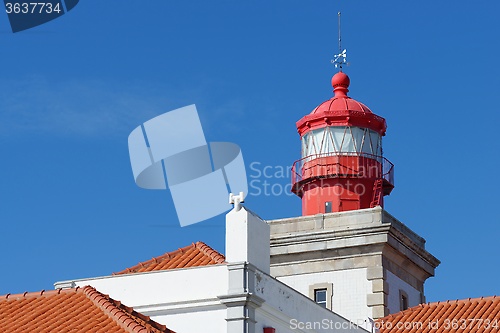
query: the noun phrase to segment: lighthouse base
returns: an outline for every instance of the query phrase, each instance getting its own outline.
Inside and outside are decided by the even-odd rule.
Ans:
[[[370,318],[380,318],[400,311],[404,308],[400,301],[406,300],[407,306],[411,307],[425,302],[424,289],[424,282],[433,275],[440,262],[425,249],[425,240],[380,207],[369,209],[291,218],[267,221],[270,226],[271,264],[271,275],[314,300],[315,291],[322,291],[327,293],[327,307],[355,323],[362,323]]]
[[[303,185],[301,193],[302,195],[302,215],[306,216],[310,215],[337,212],[356,210],[366,208],[370,208],[375,197],[377,197],[377,189],[375,185],[375,179],[345,178],[318,178],[311,182]],[[380,195],[377,204],[383,207],[383,195]]]

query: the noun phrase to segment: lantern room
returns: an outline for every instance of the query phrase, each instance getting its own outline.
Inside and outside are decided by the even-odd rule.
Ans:
[[[301,159],[295,162],[292,169],[292,191],[302,199],[302,215],[309,215],[383,206],[383,197],[390,194],[394,186],[393,174],[394,168],[391,162],[383,157],[382,139],[386,131],[385,119],[375,114],[365,105],[347,96],[350,78],[341,71],[333,75],[332,82],[335,96],[316,107],[310,114],[305,116],[296,123],[301,140]]]

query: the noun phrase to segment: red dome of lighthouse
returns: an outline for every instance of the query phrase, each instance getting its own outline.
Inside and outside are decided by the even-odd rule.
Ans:
[[[327,126],[353,126],[369,128],[385,136],[386,126],[385,119],[376,115],[365,105],[347,96],[348,88],[350,84],[350,79],[344,72],[338,72],[332,78],[331,82],[334,89],[334,96],[330,99],[317,106],[312,112],[301,119],[297,123],[297,127],[298,131],[301,136],[310,130]]]

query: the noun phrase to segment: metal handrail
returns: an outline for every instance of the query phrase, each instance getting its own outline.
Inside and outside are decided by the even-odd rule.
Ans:
[[[292,169],[292,184],[297,184],[303,180],[303,167],[306,162],[314,161],[314,160],[327,157],[361,157],[370,159],[375,160],[381,164],[382,168],[382,173],[379,177],[385,180],[392,185],[394,185],[394,167],[393,163],[386,158],[382,156],[368,153],[348,152],[330,152],[332,153],[313,154],[302,158],[294,162]]]

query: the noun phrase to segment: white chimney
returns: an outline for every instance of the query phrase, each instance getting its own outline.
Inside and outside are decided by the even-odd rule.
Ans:
[[[259,270],[270,275],[270,228],[267,223],[254,213],[239,204],[243,200],[234,200],[235,207],[226,216],[226,261],[230,263],[245,262],[249,263]]]

